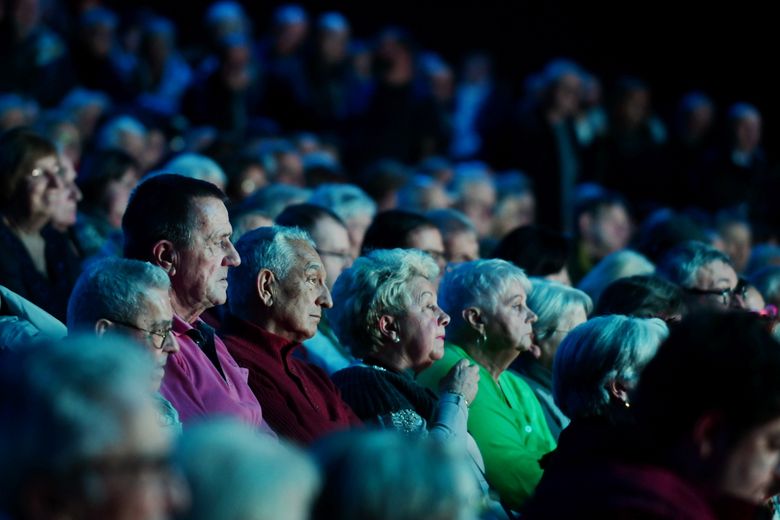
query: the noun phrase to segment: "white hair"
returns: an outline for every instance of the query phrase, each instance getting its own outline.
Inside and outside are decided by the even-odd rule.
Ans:
[[[142,137],[146,137],[146,129],[143,124],[133,117],[124,115],[126,116],[119,116],[111,120],[102,127],[99,134],[98,141],[100,149],[117,148],[122,149],[123,134],[134,134]]]
[[[167,162],[162,170],[173,172],[191,178],[206,181],[216,185],[222,189],[226,186],[228,179],[222,168],[213,160],[203,155],[192,153],[184,153]]]
[[[679,285],[684,288],[691,288],[696,282],[696,277],[699,270],[711,263],[719,261],[731,266],[731,260],[726,254],[702,242],[696,241],[689,241],[676,246],[665,255],[658,266],[658,274],[670,281]]]
[[[476,307],[491,313],[495,312],[500,299],[506,292],[511,283],[519,283],[526,293],[530,295],[532,288],[531,283],[522,269],[507,261],[498,259],[468,261],[458,265],[445,274],[439,285],[439,305],[452,318],[447,330],[447,337],[456,343],[470,340],[469,334],[471,329],[463,318],[462,311],[470,307]]]
[[[561,318],[574,308],[581,307],[588,316],[594,307],[591,298],[583,291],[549,280],[534,278],[532,282],[532,290],[528,297],[527,304],[537,316],[537,320],[533,325],[535,338],[540,341],[544,340],[553,334],[558,327]]]
[[[118,321],[133,322],[144,310],[148,291],[156,289],[168,292],[171,286],[169,276],[162,268],[143,261],[110,257],[95,261],[80,275],[70,296],[67,312],[67,325],[70,330],[93,328],[96,322],[102,318]]]
[[[304,242],[316,249],[315,244],[307,233],[299,228],[293,228],[281,226],[270,226],[255,229],[244,234],[238,241],[235,246],[242,260],[240,265],[228,270],[228,301],[231,312],[237,316],[244,317],[247,310],[251,308],[257,296],[257,290],[255,281],[260,270],[267,269],[274,273],[277,279],[284,280],[295,262],[296,256],[293,247],[293,242]]]
[[[334,305],[328,312],[328,317],[341,344],[349,348],[354,357],[360,358],[378,351],[384,344],[378,328],[379,319],[383,315],[399,316],[412,304],[410,284],[418,276],[433,282],[438,275],[439,269],[429,255],[416,250],[398,249],[374,250],[366,256],[359,257],[350,268],[344,271],[335,282],[332,293]]]
[[[317,188],[308,201],[309,203],[325,207],[337,214],[345,222],[356,216],[368,215],[369,217],[373,218],[377,210],[377,204],[363,190],[356,186],[351,184],[322,184]]]
[[[662,320],[655,318],[646,319],[617,315],[594,317],[570,331],[558,348],[553,363],[553,392],[556,405],[570,418],[601,416],[608,413],[610,402],[608,386],[611,381],[621,381],[628,384],[630,388],[634,387],[642,370],[655,354],[662,341],[668,336],[668,328]]]
[[[596,303],[606,287],[616,280],[636,275],[646,275],[653,274],[655,270],[654,264],[644,256],[632,250],[624,249],[610,254],[603,258],[578,284],[578,288],[588,294]]]
[[[227,419],[221,419],[197,425],[185,431],[176,451],[176,460],[183,471],[191,489],[192,503],[188,513],[181,517],[187,520],[275,520],[281,518],[300,518],[289,513],[293,510],[306,514],[319,488],[320,480],[316,466],[306,454],[293,446],[258,433],[242,423]]]

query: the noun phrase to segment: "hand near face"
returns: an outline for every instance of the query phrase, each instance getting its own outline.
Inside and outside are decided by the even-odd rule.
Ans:
[[[440,382],[440,389],[441,393],[450,392],[463,395],[469,403],[473,402],[478,390],[478,383],[480,378],[479,371],[479,367],[475,364],[470,364],[468,360],[464,359],[455,364],[452,368]]]

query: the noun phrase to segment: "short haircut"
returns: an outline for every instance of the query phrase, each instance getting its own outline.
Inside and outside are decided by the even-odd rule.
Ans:
[[[174,174],[161,174],[142,181],[136,188],[131,196],[125,213],[122,220],[122,227],[124,234],[124,257],[147,260],[151,258],[153,244],[161,240],[169,240],[178,247],[190,245],[192,229],[195,224],[194,202],[198,199],[214,198],[224,203],[226,198],[223,192],[211,183]]]
[[[636,384],[642,370],[652,357],[668,334],[668,327],[660,319],[643,319],[617,315],[593,318],[570,331],[558,347],[553,364],[553,392],[556,405],[571,419],[588,417],[609,416],[611,400],[607,384],[614,379]]]
[[[321,184],[314,192],[308,202],[320,206],[328,208],[335,213],[345,222],[356,216],[360,216],[365,215],[373,218],[376,213],[377,207],[376,203],[362,189],[357,186],[349,184]]]
[[[735,443],[744,432],[780,416],[780,346],[767,330],[764,322],[757,316],[751,313],[731,311],[694,314],[678,324],[644,372],[640,381],[635,402],[635,409],[641,428],[659,449],[664,450],[675,447],[684,438],[688,438],[698,420],[708,414],[715,414],[731,435],[730,442]]]
[[[532,290],[528,296],[527,306],[537,315],[537,320],[533,325],[534,335],[537,340],[545,340],[551,336],[559,326],[560,321],[570,310],[579,306],[583,309],[586,316],[593,310],[593,304],[591,298],[583,291],[552,281],[541,279],[532,279]]]
[[[26,212],[27,197],[23,194],[25,177],[30,174],[36,161],[47,156],[58,156],[55,146],[48,140],[27,128],[20,127],[9,130],[0,135],[0,212],[22,214]]]
[[[442,235],[445,239],[451,235],[462,233],[470,233],[477,234],[476,229],[470,219],[460,211],[449,208],[429,210],[425,215],[439,230]]]
[[[244,318],[247,310],[253,308],[257,295],[257,287],[255,281],[261,269],[268,269],[280,280],[285,279],[296,260],[293,247],[293,242],[304,242],[315,248],[317,248],[307,233],[297,228],[291,228],[279,226],[257,228],[244,234],[238,241],[235,246],[242,260],[241,264],[229,270],[228,275],[228,302],[231,313]]]
[[[343,227],[346,227],[343,221],[332,211],[326,208],[312,204],[305,203],[303,204],[296,204],[289,206],[275,219],[275,223],[280,226],[291,227],[297,227],[312,235],[319,222],[328,219],[332,220]]]
[[[175,157],[166,163],[163,169],[166,171],[175,172],[181,175],[195,179],[199,179],[217,184],[226,185],[228,179],[222,168],[217,162],[210,158],[203,155],[192,153],[185,153]]]
[[[628,205],[625,199],[617,192],[606,190],[596,191],[596,192],[589,196],[585,196],[578,200],[576,205],[575,212],[576,217],[587,213],[595,215],[605,208],[616,206],[621,206],[628,209]]]
[[[502,238],[492,254],[492,258],[499,258],[511,262],[522,269],[530,276],[546,276],[558,273],[565,267],[569,256],[570,248],[569,240],[561,233],[544,227],[534,226],[522,226],[515,229]]]
[[[113,118],[100,129],[97,139],[98,149],[121,148],[123,134],[135,134],[143,137],[146,136],[146,128],[136,119],[130,116],[124,115]]]
[[[602,259],[579,283],[578,287],[589,295],[595,302],[599,300],[604,289],[614,281],[627,276],[650,274],[654,273],[655,267],[652,262],[638,252],[627,249],[611,253]]]
[[[21,350],[4,354],[0,360],[0,445],[0,510],[15,517],[23,517],[18,510],[25,485],[37,478],[52,478],[65,491],[69,485],[68,474],[81,463],[99,457],[126,440],[127,420],[145,408],[151,410],[153,406],[148,382],[153,370],[148,354],[128,341],[117,338],[96,338],[93,334],[58,340],[48,340]]]
[[[382,249],[408,248],[410,236],[415,231],[426,228],[436,228],[432,221],[421,214],[402,210],[389,210],[378,213],[367,230],[362,244],[361,253],[364,255],[370,251]]]
[[[100,151],[86,158],[84,165],[77,179],[77,183],[83,195],[83,199],[79,209],[95,212],[102,211],[107,188],[111,182],[120,180],[129,169],[134,169],[137,175],[142,171],[136,160],[124,151],[117,149],[109,149]]]
[[[506,261],[497,259],[489,260],[477,260],[461,263],[446,273],[439,284],[439,306],[452,318],[447,330],[447,337],[457,343],[463,339],[467,339],[469,328],[462,315],[462,311],[470,306],[494,312],[498,304],[499,299],[507,290],[510,284],[518,281],[528,295],[531,291],[532,287],[523,270]]]
[[[683,315],[685,311],[684,295],[678,286],[658,276],[652,275],[637,275],[616,280],[606,287],[600,296],[594,314],[599,315],[619,314],[643,318],[649,318],[653,317],[664,319]]]
[[[668,252],[657,267],[658,274],[684,288],[690,288],[694,285],[697,272],[708,264],[718,261],[731,265],[731,261],[726,254],[702,242],[694,241],[689,241],[679,245]]]
[[[397,249],[371,251],[368,255],[358,258],[351,267],[343,272],[336,281],[332,291],[334,306],[327,312],[333,328],[341,343],[348,348],[355,357],[362,358],[379,350],[383,343],[378,327],[379,319],[382,315],[400,316],[412,303],[409,287],[414,278],[421,277],[433,282],[439,274],[439,270],[434,261],[426,254],[415,250]]]
[[[143,261],[109,257],[94,262],[80,275],[70,296],[67,313],[67,324],[70,331],[81,329],[93,329],[96,322],[103,318],[116,321],[133,322],[139,315],[146,300],[148,291],[156,289],[166,291],[170,290],[170,280],[166,272],[159,267]]]

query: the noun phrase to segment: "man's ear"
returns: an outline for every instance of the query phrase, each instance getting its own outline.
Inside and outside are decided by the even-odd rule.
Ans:
[[[695,422],[692,434],[692,439],[700,459],[705,460],[714,455],[717,439],[718,431],[723,421],[721,415],[716,412],[711,412],[702,416]]]
[[[398,323],[394,316],[389,315],[382,315],[379,320],[379,330],[381,335],[391,341],[396,341],[396,338],[399,338]]]
[[[99,337],[101,337],[107,333],[115,325],[109,320],[104,318],[100,318],[95,324],[94,328],[95,334]]]
[[[469,307],[462,310],[462,316],[464,321],[475,330],[478,334],[482,335],[485,330],[485,323],[482,311],[476,307]]]
[[[611,396],[616,399],[626,404],[630,403],[629,402],[628,397],[628,389],[623,380],[616,379],[612,379],[608,384],[607,389]]]
[[[175,275],[178,264],[178,253],[172,242],[168,240],[161,240],[154,244],[152,251],[153,263],[157,265],[167,272],[169,276]]]
[[[256,291],[259,298],[267,308],[273,306],[273,296],[274,298],[273,290],[275,282],[276,281],[273,272],[268,269],[263,268],[259,272],[256,278]]]

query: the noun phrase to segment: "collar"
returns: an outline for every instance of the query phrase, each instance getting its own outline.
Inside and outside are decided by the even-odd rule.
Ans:
[[[261,345],[269,351],[277,353],[282,357],[286,357],[303,344],[299,342],[290,340],[269,332],[250,322],[229,314],[226,319],[224,329],[226,335],[235,335],[254,344]]]

